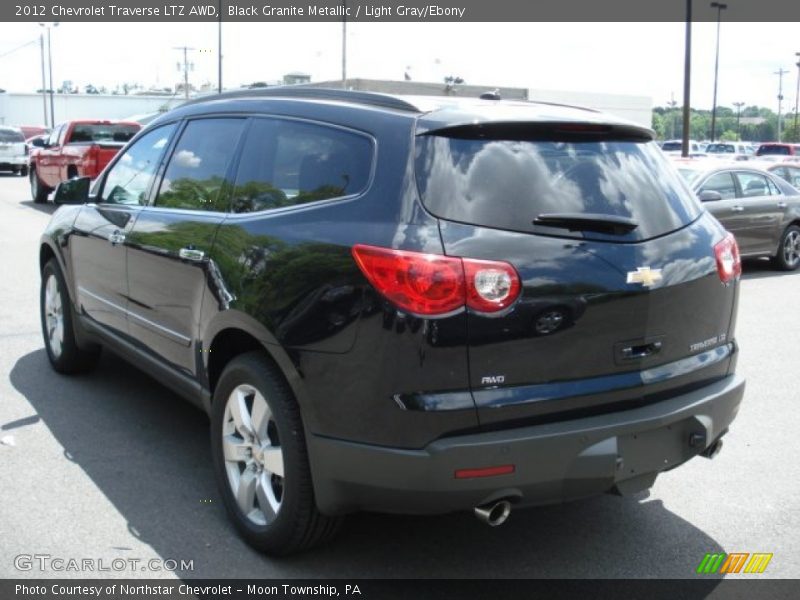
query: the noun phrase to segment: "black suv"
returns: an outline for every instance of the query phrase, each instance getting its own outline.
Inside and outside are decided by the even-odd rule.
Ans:
[[[240,533],[258,549],[278,554],[304,549],[334,534],[342,514],[360,510],[429,514],[469,509],[492,526],[504,522],[512,507],[560,502],[609,491],[626,494],[650,487],[658,474],[700,454],[713,456],[738,409],[745,384],[735,373],[734,325],[741,265],[735,239],[700,205],[654,144],[651,131],[592,110],[538,103],[442,98],[405,98],[345,91],[286,88],[225,94],[170,111],[137,135],[93,184],[79,179],[60,184],[57,210],[41,241],[41,316],[47,353],[55,370],[69,374],[92,366],[101,344],[118,353],[210,413],[214,467],[226,508]]]

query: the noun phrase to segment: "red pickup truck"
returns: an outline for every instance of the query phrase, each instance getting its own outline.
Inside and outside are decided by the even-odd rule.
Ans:
[[[39,203],[46,202],[48,195],[61,181],[77,177],[89,177],[94,179],[127,142],[137,133],[142,126],[135,122],[96,120],[76,120],[61,124],[54,128],[48,138],[39,141],[30,156],[29,174],[33,201]]]

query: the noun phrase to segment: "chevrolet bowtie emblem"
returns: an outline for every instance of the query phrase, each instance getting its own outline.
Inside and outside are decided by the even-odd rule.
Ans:
[[[662,274],[661,269],[650,269],[650,267],[640,267],[635,271],[628,272],[626,281],[628,284],[635,283],[639,283],[646,287],[651,287],[658,281],[662,280]]]

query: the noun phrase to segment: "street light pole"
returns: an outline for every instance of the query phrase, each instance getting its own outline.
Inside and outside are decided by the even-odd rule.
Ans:
[[[778,103],[777,133],[777,141],[781,143],[781,132],[782,102],[783,98],[782,89],[782,81],[783,75],[788,73],[789,71],[780,68],[779,71],[772,73],[779,76]]]
[[[689,151],[690,119],[690,85],[691,63],[691,33],[692,11],[692,0],[686,0],[685,49],[684,78],[683,117],[682,146],[682,157],[688,157]]]
[[[795,109],[794,125],[794,129],[795,141],[800,141],[800,130],[798,130],[798,104],[800,100],[800,52],[795,52],[796,56],[798,57],[798,61],[796,64],[798,71],[796,94]]]
[[[49,77],[50,111],[50,126],[55,128],[54,109],[54,85],[52,71],[52,59],[51,36],[51,28],[59,26],[59,22],[55,22],[51,25],[46,23],[39,23],[40,26],[45,28],[47,32],[48,62]]]
[[[737,110],[737,136],[741,141],[740,124],[740,115],[742,106],[744,106],[745,102],[735,102],[733,103]]]
[[[713,102],[712,110],[711,139],[712,142],[716,141],[716,119],[717,97],[718,72],[719,60],[720,25],[721,21],[721,11],[727,9],[727,4],[716,2],[711,2],[710,7],[718,9],[717,26],[716,53],[714,79]]]
[[[45,70],[44,45],[44,33],[40,31],[40,45],[41,65],[42,87],[43,113],[44,119],[44,125],[47,129],[48,125],[47,96],[47,90]]]
[[[666,103],[670,108],[669,114],[670,122],[670,134],[669,139],[674,139],[675,130],[675,117],[674,110],[677,105],[677,101],[674,100],[674,96],[675,95],[671,96],[671,100]]]

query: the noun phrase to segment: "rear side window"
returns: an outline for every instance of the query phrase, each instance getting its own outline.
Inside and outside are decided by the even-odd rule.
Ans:
[[[768,181],[766,177],[757,173],[738,172],[736,175],[743,193],[743,197],[756,197],[770,195],[770,190]]]
[[[764,145],[760,146],[756,153],[756,154],[760,156],[765,155],[790,155],[790,150],[788,146],[782,145],[772,144],[770,145]]]
[[[280,119],[259,119],[254,120],[244,145],[235,182],[231,210],[238,213],[259,211],[357,194],[365,190],[368,183],[373,153],[371,139],[357,133],[323,125]]]
[[[127,143],[139,131],[140,126],[136,125],[120,124],[76,124],[73,129],[70,139],[70,143],[85,143],[114,142]]]
[[[24,138],[21,132],[19,132],[12,130],[0,130],[0,143],[24,143]]]
[[[165,172],[155,204],[160,207],[212,211],[228,211],[228,200],[225,191],[226,174],[237,147],[238,142],[244,128],[245,120],[240,118],[216,118],[195,120],[188,122],[173,152]]]
[[[434,215],[450,220],[502,229],[564,236],[602,239],[635,240],[648,239],[677,229],[694,220],[702,210],[698,201],[652,142],[624,141],[518,141],[506,139],[470,139],[423,135],[416,139],[416,175],[423,203]],[[532,224],[537,217],[562,213],[607,215],[635,220],[637,227],[625,236],[608,237],[604,234],[571,232]]]

